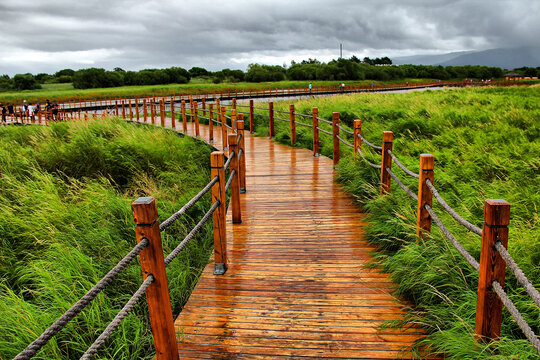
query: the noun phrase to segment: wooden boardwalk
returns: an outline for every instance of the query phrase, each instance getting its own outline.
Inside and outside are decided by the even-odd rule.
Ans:
[[[423,335],[420,329],[395,330],[378,330],[383,321],[403,318],[402,305],[391,295],[394,286],[388,276],[368,266],[373,248],[363,237],[364,215],[349,196],[334,183],[332,161],[324,157],[313,157],[310,151],[276,144],[265,138],[251,137],[246,131],[247,193],[241,196],[243,223],[232,225],[229,211],[227,224],[229,268],[224,276],[213,275],[214,264],[208,265],[185,307],[175,322],[181,359],[294,359],[317,358],[352,359],[391,359],[412,358],[407,351],[415,340]],[[208,127],[201,126],[201,137],[208,140]],[[221,149],[219,132],[215,131],[216,147]]]

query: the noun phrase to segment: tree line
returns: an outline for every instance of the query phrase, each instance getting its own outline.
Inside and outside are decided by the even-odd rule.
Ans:
[[[191,78],[203,78],[215,83],[228,82],[258,82],[292,80],[310,81],[321,80],[339,81],[352,80],[375,80],[380,81],[421,78],[445,80],[454,79],[484,79],[501,78],[506,70],[500,68],[475,65],[459,66],[409,65],[393,65],[391,60],[387,57],[371,59],[367,56],[362,60],[354,56],[348,59],[342,58],[325,63],[315,59],[310,59],[299,62],[292,61],[290,66],[250,64],[247,71],[226,69],[214,72],[209,71],[201,67],[193,67],[188,70],[178,67],[172,67],[164,69],[146,69],[138,71],[126,71],[118,67],[111,71],[100,68],[91,68],[78,70],[64,69],[52,74],[41,73],[34,75],[29,73],[16,75],[11,78],[7,75],[0,76],[0,91],[15,90],[28,90],[41,88],[41,84],[52,83],[73,83],[74,88],[81,89],[141,85],[152,85],[178,83],[188,83]],[[513,70],[525,76],[540,76],[540,68],[525,67]]]

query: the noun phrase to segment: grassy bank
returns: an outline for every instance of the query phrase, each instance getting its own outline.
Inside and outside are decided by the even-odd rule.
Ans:
[[[208,81],[204,82],[194,78],[189,84],[150,85],[146,86],[126,86],[111,88],[87,89],[74,89],[71,84],[45,84],[42,89],[0,93],[0,103],[6,103],[11,102],[19,104],[24,100],[31,102],[43,102],[48,99],[60,102],[64,101],[80,99],[98,99],[156,95],[169,95],[175,93],[205,93],[209,92],[247,89],[261,89],[294,88],[307,87],[310,81],[290,81],[272,82],[252,83],[246,82],[214,84]],[[411,84],[418,82],[430,81],[426,79],[405,79],[405,80],[381,82],[376,82],[378,85],[382,83],[387,84],[404,83],[407,81]],[[338,84],[338,81],[313,81],[312,86],[334,86]],[[346,81],[347,85],[361,84],[364,85],[371,84],[372,81],[365,80],[363,81]]]
[[[84,123],[61,123],[46,127],[0,127],[0,198],[2,203],[0,221],[0,359],[10,359],[22,350],[66,310],[128,252],[136,244],[130,203],[139,196],[156,197],[161,221],[177,210],[210,180],[209,168],[210,148],[190,138],[184,138],[161,129],[138,126],[115,120],[99,121]],[[142,280],[140,268],[135,260],[119,277],[41,351],[36,359],[78,359],[138,287]],[[115,332],[99,353],[99,358],[118,359],[151,359],[154,354],[152,337],[144,298]],[[211,225],[207,225],[203,230],[168,268],[169,283],[174,315],[178,314],[208,259],[211,248]],[[211,205],[207,196],[171,227],[163,237],[164,250],[167,255],[198,221]]]
[[[353,119],[363,120],[363,135],[372,143],[381,144],[382,130],[394,131],[394,152],[409,169],[418,172],[419,154],[428,152],[435,156],[435,185],[443,197],[456,211],[474,224],[481,226],[483,219],[483,201],[490,198],[503,198],[511,204],[509,251],[536,288],[540,288],[540,219],[538,213],[540,205],[540,88],[495,88],[416,92],[405,94],[366,94],[295,101],[297,113],[311,114],[311,107],[319,107],[320,118],[330,119],[333,111],[340,112],[343,127],[352,130]],[[491,348],[475,345],[473,336],[476,307],[476,292],[478,276],[434,225],[430,238],[420,240],[415,237],[416,203],[393,182],[391,196],[378,197],[379,171],[371,168],[361,159],[351,157],[352,150],[342,145],[342,157],[336,177],[368,212],[369,224],[367,238],[381,248],[375,260],[390,272],[398,286],[396,293],[415,304],[404,323],[423,323],[431,334],[423,341],[435,351],[447,354],[449,359],[539,359],[538,353],[528,342],[505,308],[503,314],[502,339]],[[540,333],[540,312],[511,273],[507,270],[506,290],[535,332]],[[435,205],[435,209],[449,229],[477,260],[480,254],[480,237],[467,231]],[[276,141],[290,144],[289,124],[276,120]],[[312,140],[311,129],[297,126],[298,136],[297,146],[311,148]],[[416,193],[419,180],[410,178],[396,167],[394,172]],[[321,134],[322,153],[331,157],[331,141],[329,135]],[[257,117],[257,133],[264,136],[268,133],[265,117]],[[372,162],[380,163],[380,157],[363,145],[362,149]],[[288,110],[288,103],[275,103],[275,109]],[[341,133],[342,137],[352,143],[352,136]],[[321,124],[322,129],[331,130],[329,124]],[[302,122],[311,124],[310,119],[297,118]],[[275,114],[286,119],[287,114]]]

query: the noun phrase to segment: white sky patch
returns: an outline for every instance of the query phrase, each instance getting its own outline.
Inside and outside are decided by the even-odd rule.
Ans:
[[[90,65],[108,59],[108,58],[121,55],[122,51],[115,49],[99,49],[80,51],[72,51],[52,52],[38,51],[22,49],[9,52],[10,53],[0,57],[1,62],[17,64],[22,62],[31,63],[59,63],[86,64]]]

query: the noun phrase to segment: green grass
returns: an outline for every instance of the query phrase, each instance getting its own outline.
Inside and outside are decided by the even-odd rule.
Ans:
[[[98,120],[88,122],[55,124],[49,127],[0,127],[0,201],[5,205],[0,208],[0,359],[10,359],[22,350],[88,290],[136,244],[130,203],[139,196],[152,196],[156,198],[161,222],[179,208],[210,180],[209,163],[211,149],[197,140],[181,137],[167,130],[131,124],[118,120]],[[78,359],[142,282],[141,269],[134,260],[105,291],[101,294],[39,353],[35,359]],[[174,316],[178,314],[208,260],[211,249],[211,225],[207,224],[202,231],[167,269]],[[154,355],[152,335],[147,315],[146,303],[143,298],[98,354],[101,359],[151,359]],[[168,254],[200,219],[210,206],[208,194],[183,217],[168,229],[163,237],[164,253]]]
[[[294,101],[298,113],[311,114],[311,107],[318,107],[322,118],[330,119],[333,111],[340,112],[343,127],[352,129],[352,120],[363,120],[363,134],[370,142],[380,145],[383,130],[394,131],[394,153],[411,170],[418,172],[420,153],[432,153],[435,157],[435,184],[444,199],[460,214],[479,227],[483,221],[483,202],[490,198],[503,198],[511,204],[509,251],[536,288],[540,288],[540,218],[538,214],[540,201],[540,87],[535,86],[526,88],[492,88],[418,92],[403,94],[363,94]],[[393,182],[391,196],[379,197],[379,170],[372,169],[361,159],[351,157],[352,150],[341,145],[341,160],[336,177],[367,211],[369,224],[366,237],[380,247],[376,259],[398,284],[397,294],[415,305],[409,309],[407,320],[397,325],[422,323],[431,334],[421,343],[430,346],[433,351],[447,354],[449,359],[539,359],[538,354],[526,339],[506,309],[503,313],[502,338],[491,347],[475,346],[473,337],[476,306],[477,275],[433,223],[431,237],[420,241],[415,235],[416,203]],[[540,333],[540,311],[508,270],[505,288],[536,334]],[[480,238],[461,227],[435,203],[434,208],[454,235],[477,260],[480,253]],[[290,145],[289,124],[276,120],[276,141]],[[312,148],[311,129],[297,126],[298,147]],[[419,180],[410,178],[395,166],[394,172],[416,193]],[[332,156],[332,146],[329,135],[321,134],[322,154]],[[267,118],[257,117],[257,135],[268,135]],[[380,157],[363,144],[362,148],[371,162],[380,163]],[[275,109],[288,110],[288,102],[276,102]],[[311,123],[309,119],[299,118],[300,122]],[[322,124],[322,128],[330,131],[330,125]],[[341,133],[351,143],[352,136]],[[275,115],[288,118],[286,114]]]

